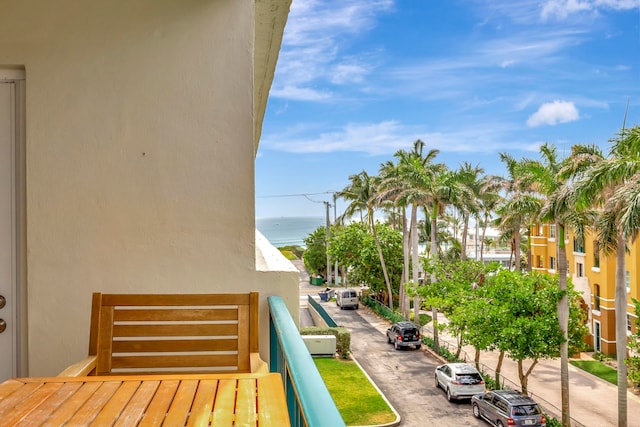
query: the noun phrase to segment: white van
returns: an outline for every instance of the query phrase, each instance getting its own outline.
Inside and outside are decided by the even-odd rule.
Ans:
[[[358,294],[356,290],[352,288],[345,289],[336,289],[336,305],[340,306],[341,309],[348,308],[353,308],[358,309],[359,305]]]

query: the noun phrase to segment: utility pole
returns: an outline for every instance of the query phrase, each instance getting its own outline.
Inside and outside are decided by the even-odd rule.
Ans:
[[[330,232],[330,202],[324,202],[326,209],[326,243],[325,247],[327,262],[326,260],[327,270],[327,286],[330,286],[332,281],[331,278],[331,268],[328,250],[329,246]]]
[[[336,193],[333,193],[333,197],[334,217],[334,225],[337,224],[337,205],[336,200],[337,198]],[[336,259],[334,267],[335,277],[335,284],[338,285],[338,276],[339,278],[338,269],[338,262]]]

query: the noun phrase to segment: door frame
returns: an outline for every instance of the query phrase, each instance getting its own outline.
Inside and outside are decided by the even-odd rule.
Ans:
[[[13,368],[15,376],[28,376],[28,368],[27,309],[26,262],[26,121],[26,80],[26,74],[24,69],[16,68],[0,69],[0,82],[9,82],[14,84],[14,116],[11,120],[14,124],[12,155],[14,183],[13,190],[13,238],[12,244],[14,253],[13,266],[14,270],[12,283],[14,298],[13,316],[10,320],[15,327],[14,334],[15,364]]]

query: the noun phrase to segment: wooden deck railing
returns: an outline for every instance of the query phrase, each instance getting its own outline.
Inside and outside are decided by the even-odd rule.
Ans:
[[[270,371],[280,373],[283,380],[291,424],[294,427],[339,427],[346,426],[316,367],[282,298],[277,296],[272,296],[268,298],[270,314]]]

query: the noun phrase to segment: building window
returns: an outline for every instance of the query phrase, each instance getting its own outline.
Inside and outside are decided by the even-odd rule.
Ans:
[[[581,263],[576,263],[576,276],[579,277],[584,277],[584,273],[583,264]]]
[[[626,292],[629,293],[630,291],[630,284],[631,282],[630,277],[630,273],[631,272],[627,271],[625,273],[625,280]]]
[[[538,223],[537,228],[537,236],[543,236],[543,227],[542,223]]]
[[[597,283],[595,286],[594,284],[594,310],[599,311],[600,309],[600,287]]]
[[[556,268],[556,261],[555,257],[550,257],[550,268],[551,270],[555,270]]]
[[[582,238],[576,236],[573,240],[574,246],[574,252],[579,253],[585,253],[585,247],[584,242]]]
[[[537,257],[537,267],[539,268],[543,268],[543,257],[539,255]]]
[[[593,253],[594,261],[594,266],[595,268],[599,268],[600,266],[600,256],[599,245],[597,241],[594,241],[594,255]]]
[[[626,316],[626,320],[627,332],[630,333],[631,333],[632,327],[632,320],[631,315],[627,314]]]
[[[554,225],[550,225],[549,232],[549,238],[551,239],[555,239],[556,235],[556,226]]]

